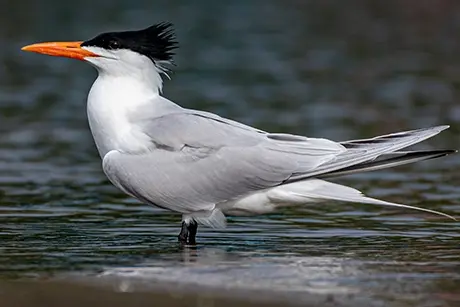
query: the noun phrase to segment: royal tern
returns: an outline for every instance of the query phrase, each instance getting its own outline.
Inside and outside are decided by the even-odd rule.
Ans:
[[[271,133],[207,112],[183,108],[162,96],[162,75],[168,72],[177,45],[171,23],[159,23],[142,30],[104,33],[86,41],[40,43],[27,46],[21,50],[82,60],[91,64],[98,70],[98,77],[92,86],[87,99],[87,113],[90,127],[106,176],[118,188],[142,202],[182,214],[182,227],[178,238],[181,243],[194,244],[198,224],[217,228],[226,226],[226,215],[254,215],[271,213],[280,208],[334,200],[414,209],[453,218],[447,214],[423,208],[388,202],[367,197],[356,189],[322,180],[326,178],[396,166],[448,155],[456,150],[400,151],[402,149],[432,137],[449,126],[440,126],[390,134],[373,138],[338,142],[327,139],[280,133]]]

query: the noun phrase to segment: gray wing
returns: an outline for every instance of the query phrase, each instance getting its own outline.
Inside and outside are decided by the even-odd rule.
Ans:
[[[127,193],[145,201],[170,210],[185,213],[212,209],[215,204],[259,190],[279,185],[290,178],[294,173],[312,170],[332,159],[345,150],[342,145],[325,139],[312,139],[299,136],[279,134],[271,134],[215,116],[211,117],[204,113],[183,112],[165,115],[143,123],[143,129],[150,138],[152,143],[150,151],[137,154],[122,153],[114,150],[104,157],[103,166],[105,173],[112,182]]]
[[[103,165],[105,173],[112,182],[126,192],[146,202],[171,210],[184,213],[213,209],[215,204],[237,198],[255,191],[333,171],[377,158],[379,155],[404,148],[438,133],[444,127],[417,130],[375,138],[370,141],[359,144],[360,140],[345,142],[341,144],[328,140],[285,134],[271,134],[225,119],[213,114],[184,109],[180,112],[173,113],[150,119],[142,123],[142,129],[151,139],[151,150],[143,153],[131,154],[112,151],[104,157]]]
[[[399,150],[410,146],[416,144],[436,135],[450,126],[447,125],[420,129],[389,134],[367,139],[351,140],[339,143],[348,149],[339,155],[334,159],[324,164],[313,170],[304,173],[296,174],[296,176],[291,177],[290,181],[297,181],[329,173],[340,170],[366,162],[375,160],[381,156],[391,153],[397,154]]]

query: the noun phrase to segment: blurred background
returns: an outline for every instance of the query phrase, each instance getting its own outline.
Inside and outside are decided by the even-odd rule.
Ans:
[[[266,130],[329,138],[339,141],[449,123],[451,128],[424,144],[424,148],[458,148],[460,128],[460,2],[454,0],[334,1],[330,0],[242,1],[133,1],[111,0],[66,2],[53,0],[3,0],[0,5],[0,282],[9,295],[1,297],[5,303],[35,306],[74,296],[73,303],[92,298],[95,302],[103,302],[102,295],[82,296],[77,288],[61,285],[43,286],[43,279],[62,280],[109,286],[119,293],[129,283],[129,291],[146,291],[163,284],[166,302],[180,305],[184,297],[177,294],[192,282],[195,305],[224,303],[214,298],[228,292],[246,291],[243,301],[255,300],[257,291],[266,291],[292,304],[326,304],[332,296],[334,303],[352,306],[458,306],[460,282],[460,224],[426,214],[361,205],[336,203],[284,211],[277,215],[249,218],[231,218],[227,231],[215,231],[200,227],[197,250],[181,251],[175,244],[180,222],[179,216],[143,205],[119,192],[105,179],[87,123],[85,106],[87,93],[96,76],[94,69],[85,63],[21,52],[20,47],[34,42],[86,40],[102,32],[143,28],[163,20],[174,23],[179,44],[172,81],[165,80],[164,95],[182,106],[210,111]],[[426,207],[459,216],[460,156],[454,156],[399,168],[343,178],[338,181],[385,200]],[[19,279],[28,279],[27,284],[10,283]],[[227,290],[205,292],[211,286]]]

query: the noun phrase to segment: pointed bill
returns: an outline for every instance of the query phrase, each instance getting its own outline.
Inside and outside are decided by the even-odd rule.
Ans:
[[[74,59],[83,60],[87,57],[98,57],[98,55],[85,49],[81,48],[82,41],[77,41],[73,42],[55,42],[39,43],[26,46],[20,50],[43,54],[53,56],[65,57]]]

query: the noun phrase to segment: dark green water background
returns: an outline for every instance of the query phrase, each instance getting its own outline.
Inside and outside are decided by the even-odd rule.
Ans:
[[[285,211],[275,215],[249,218],[231,218],[227,231],[215,231],[200,227],[197,250],[181,250],[176,243],[180,217],[139,203],[117,191],[105,178],[86,122],[85,97],[97,73],[85,63],[20,52],[20,47],[33,42],[63,40],[85,40],[101,32],[140,28],[161,21],[174,22],[180,44],[172,81],[165,82],[165,95],[184,106],[203,109],[268,130],[344,140],[449,123],[452,128],[424,144],[421,148],[460,148],[460,1],[221,1],[107,1],[5,0],[0,7],[0,306],[21,306],[108,305],[108,298],[123,295],[110,306],[139,306],[165,295],[166,305],[225,306],[213,296],[230,293],[226,302],[231,305],[236,293],[245,292],[244,300],[284,300],[292,304],[367,306],[460,306],[460,223],[412,211],[387,209],[368,205],[333,203]],[[381,199],[429,208],[460,216],[460,155],[337,180]],[[194,298],[186,300],[181,294],[189,285]],[[66,283],[88,286],[86,291]]]

